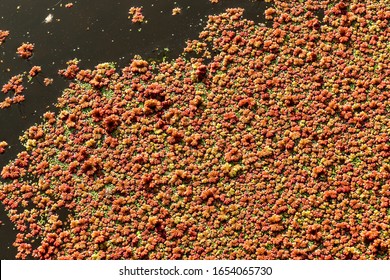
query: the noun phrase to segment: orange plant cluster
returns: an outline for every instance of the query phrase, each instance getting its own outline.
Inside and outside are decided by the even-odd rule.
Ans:
[[[17,49],[17,53],[20,57],[24,59],[28,59],[32,57],[34,49],[34,44],[28,43],[24,43],[19,47]]]
[[[8,181],[0,186],[0,197],[18,231],[14,245],[18,248],[18,258],[63,259],[389,259],[390,152],[389,73],[388,48],[390,10],[385,1],[308,1],[276,1],[264,14],[274,23],[271,29],[242,18],[243,9],[229,9],[223,14],[210,16],[207,25],[197,40],[189,41],[183,55],[172,61],[154,65],[137,57],[119,73],[111,64],[100,64],[93,70],[80,70],[76,60],[60,73],[72,81],[58,102],[59,113],[46,112],[42,123],[28,129],[21,139],[27,149],[1,171],[1,176]],[[325,17],[321,20],[316,15],[317,9],[325,9]]]
[[[128,18],[131,19],[132,23],[140,23],[144,22],[144,15],[142,13],[142,7],[131,7],[129,10],[128,14],[129,14]]]
[[[11,77],[7,83],[2,86],[1,92],[7,96],[0,103],[0,109],[4,109],[8,108],[14,104],[18,104],[24,101],[25,97],[23,94],[25,88],[23,84],[23,79],[27,73],[22,73],[24,74],[19,74]],[[42,70],[41,66],[33,66],[28,73],[29,81],[38,75]]]
[[[0,30],[0,45],[2,45],[2,44],[6,39],[9,35],[9,31],[4,30]]]
[[[0,102],[0,109],[8,108],[9,107],[13,104],[21,103],[25,100],[25,96],[23,95],[22,94],[24,90],[23,81],[23,76],[24,75],[20,74],[18,75],[12,76],[8,82],[2,86],[1,92],[4,94],[13,93],[13,95],[5,97],[5,99],[4,100]]]
[[[8,143],[4,141],[1,141],[0,144],[0,154],[3,154],[4,153],[6,148],[8,147]]]

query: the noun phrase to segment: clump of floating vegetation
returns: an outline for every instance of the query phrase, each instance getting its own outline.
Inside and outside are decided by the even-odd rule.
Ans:
[[[14,245],[18,250],[17,258],[61,259],[389,259],[390,154],[389,133],[389,68],[388,47],[390,11],[386,1],[325,1],[273,1],[273,7],[265,10],[265,16],[274,23],[270,29],[243,18],[243,9],[228,9],[225,13],[210,16],[207,25],[197,40],[188,41],[184,54],[173,61],[154,64],[137,57],[119,72],[112,63],[99,64],[95,69],[81,70],[76,60],[59,73],[72,81],[57,102],[59,113],[45,112],[43,122],[29,128],[20,139],[27,149],[1,170],[4,181],[0,188],[0,198],[18,232]],[[322,21],[315,14],[320,8],[326,12]]]

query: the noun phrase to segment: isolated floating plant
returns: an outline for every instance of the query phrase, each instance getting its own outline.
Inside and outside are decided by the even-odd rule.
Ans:
[[[8,147],[8,143],[5,141],[1,141],[0,144],[0,154],[3,154],[4,153],[6,148]]]
[[[43,122],[29,128],[20,139],[27,149],[1,171],[4,181],[0,189],[0,198],[18,232],[14,245],[18,248],[18,258],[61,259],[389,259],[390,147],[389,67],[388,48],[390,11],[386,1],[347,2],[331,1],[273,1],[273,7],[265,11],[266,18],[274,22],[271,29],[242,18],[243,9],[229,9],[223,14],[210,16],[207,25],[197,40],[188,41],[183,55],[173,61],[154,64],[137,57],[119,73],[111,63],[101,64],[92,70],[81,70],[76,60],[59,73],[72,81],[57,102],[59,113],[45,112]],[[320,8],[326,12],[322,20],[315,15]]]
[[[17,49],[17,53],[21,58],[26,59],[30,59],[33,54],[34,48],[34,44],[28,43],[24,43],[19,47]]]
[[[9,31],[0,30],[0,45],[4,44],[3,43],[9,35]]]
[[[74,5],[74,4],[70,2],[66,4],[65,3],[65,8],[69,8],[69,9],[73,7]]]
[[[129,14],[128,18],[131,19],[132,23],[140,23],[144,22],[144,17],[142,13],[142,7],[131,7],[129,10],[128,14]]]
[[[172,9],[172,15],[177,15],[181,14],[182,10],[180,7],[176,7]]]

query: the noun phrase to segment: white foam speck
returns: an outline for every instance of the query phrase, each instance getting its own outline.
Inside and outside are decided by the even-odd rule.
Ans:
[[[54,14],[49,14],[44,20],[43,22],[47,24],[48,23],[52,22],[54,16],[52,15]]]

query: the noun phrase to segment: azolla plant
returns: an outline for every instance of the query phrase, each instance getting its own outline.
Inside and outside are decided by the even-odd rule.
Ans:
[[[23,80],[27,75],[29,83],[35,77],[41,73],[42,69],[40,66],[33,66],[28,73],[19,74],[11,77],[8,82],[1,87],[1,91],[6,97],[0,103],[0,109],[4,109],[8,108],[14,104],[18,104],[24,101],[25,97],[23,93],[25,88],[23,84]],[[46,78],[44,82],[46,86]],[[53,80],[49,80],[50,83]]]
[[[0,198],[18,232],[14,245],[18,248],[17,258],[60,259],[389,259],[390,148],[389,65],[388,47],[390,10],[386,1],[345,2],[323,1],[274,1],[273,6],[265,11],[266,17],[274,22],[271,29],[242,18],[243,9],[229,9],[223,14],[210,16],[206,27],[197,40],[189,41],[182,56],[173,61],[153,64],[137,57],[119,73],[112,64],[101,64],[92,70],[82,70],[74,60],[60,73],[72,81],[58,101],[59,113],[45,112],[43,122],[28,129],[21,138],[27,149],[3,169]],[[315,15],[320,8],[326,12],[322,20]]]
[[[2,86],[1,93],[6,94],[11,93],[11,95],[6,97],[5,98],[4,100],[0,102],[0,109],[9,108],[12,104],[16,104],[24,101],[25,99],[24,95],[22,95],[23,91],[24,91],[23,80],[24,75],[23,74],[19,74],[12,77],[10,79],[7,83]]]
[[[128,18],[131,19],[132,23],[140,23],[144,22],[144,17],[142,13],[142,7],[131,7],[129,10],[128,14],[129,14]]]
[[[9,31],[4,30],[0,30],[0,45],[4,44],[3,43],[9,35]]]
[[[28,43],[24,43],[19,47],[17,49],[17,53],[21,58],[26,59],[30,59],[33,54],[34,48],[34,44]]]

